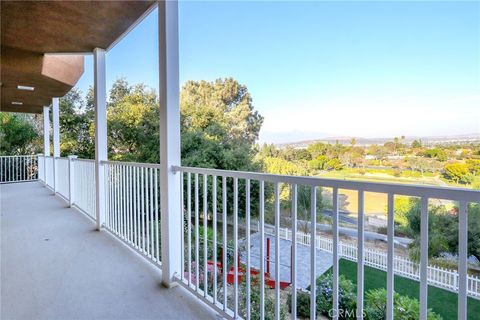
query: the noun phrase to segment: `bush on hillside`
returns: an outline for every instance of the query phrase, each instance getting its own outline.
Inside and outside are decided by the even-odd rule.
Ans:
[[[380,289],[373,289],[368,291],[365,296],[365,319],[370,320],[381,320],[386,319],[386,309],[387,293],[386,289],[382,288]],[[394,294],[394,319],[399,320],[414,320],[419,319],[419,315],[420,309],[419,302],[417,299],[395,293]],[[430,320],[440,320],[443,318],[429,309],[428,308],[427,319]]]

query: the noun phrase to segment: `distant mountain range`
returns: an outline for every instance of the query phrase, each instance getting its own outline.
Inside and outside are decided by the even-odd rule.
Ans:
[[[275,146],[282,147],[291,146],[295,148],[304,148],[313,143],[320,142],[334,144],[338,142],[343,145],[350,145],[353,137],[355,138],[357,146],[366,146],[374,144],[382,145],[387,142],[393,141],[393,137],[385,138],[366,138],[358,137],[345,136],[341,137],[328,137],[319,139],[305,140],[295,142],[281,143],[276,143]],[[470,134],[453,135],[433,136],[405,136],[405,139],[398,142],[410,144],[415,140],[421,140],[423,145],[447,144],[476,142],[480,143],[480,133],[474,133]]]

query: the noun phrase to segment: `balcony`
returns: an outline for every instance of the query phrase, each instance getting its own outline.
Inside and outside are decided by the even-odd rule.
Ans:
[[[68,208],[68,204],[60,197],[53,197],[51,191],[38,182],[1,184],[1,212],[2,218],[1,241],[2,245],[1,254],[2,263],[1,284],[1,319],[152,319],[160,316],[165,319],[214,319],[216,314],[183,288],[166,289],[160,285],[161,278],[159,267],[139,258],[138,254],[120,243],[109,233],[95,231],[95,224],[89,217],[85,216],[76,209]]]
[[[331,319],[342,318],[346,312],[363,320],[365,309],[365,294],[374,273],[385,288],[384,318],[394,320],[396,291],[409,286],[419,301],[418,312],[413,319],[428,319],[430,307],[445,304],[450,310],[446,319],[476,319],[480,311],[480,280],[468,270],[468,211],[471,205],[480,202],[480,192],[474,190],[385,183],[376,183],[195,168],[181,166],[179,84],[178,1],[139,0],[135,1],[5,1],[1,2],[2,34],[2,91],[1,112],[43,113],[43,155],[0,156],[1,210],[2,222],[1,319],[147,319],[151,318],[210,319],[220,317],[231,319],[295,319],[301,308],[302,318],[321,318],[317,293],[323,289],[330,297],[327,306]],[[159,90],[160,164],[110,161],[108,157],[107,124],[106,53],[145,17],[158,6],[158,33],[151,36],[159,42]],[[83,54],[93,54],[93,92],[95,159],[60,156],[59,99],[73,87],[83,74]],[[429,265],[429,202],[442,199],[458,207],[458,231],[454,233],[458,243],[458,270],[448,270]],[[412,261],[397,254],[399,240],[395,235],[394,210],[395,196],[415,197],[420,203],[420,260]],[[365,193],[382,193],[387,200],[387,236],[381,235],[383,250],[367,246],[365,222]],[[340,190],[352,190],[358,198],[358,217],[349,242],[345,241],[340,220]],[[354,276],[353,308],[343,310],[341,280],[346,265]],[[318,201],[324,191],[331,200],[331,223],[324,225],[318,221]],[[317,285],[317,278],[323,275],[331,277],[328,285]],[[440,290],[441,298],[431,294]],[[53,137],[51,153],[50,128]]]
[[[421,307],[425,313],[432,302],[428,292],[434,288],[454,293],[458,300],[458,318],[480,299],[480,279],[467,273],[467,238],[459,234],[460,251],[458,272],[429,266],[425,260],[428,229],[422,228],[422,258],[419,264],[396,255],[392,209],[395,195],[406,195],[430,199],[440,198],[458,201],[460,209],[459,230],[466,233],[467,204],[479,200],[478,191],[455,189],[371,183],[194,168],[176,167],[175,171],[181,178],[183,193],[180,189],[183,222],[178,229],[162,234],[160,211],[160,165],[106,161],[101,163],[105,181],[105,220],[100,233],[96,231],[96,217],[95,162],[74,157],[65,158],[36,156],[1,157],[2,178],[2,318],[73,318],[133,318],[144,319],[160,313],[167,318],[213,318],[219,315],[228,318],[252,318],[250,312],[259,311],[261,317],[280,317],[283,299],[292,299],[290,314],[296,309],[296,293],[306,292],[314,298],[316,287],[313,280],[330,269],[333,274],[333,298],[339,295],[339,272],[342,259],[355,262],[357,269],[357,306],[362,306],[365,284],[365,267],[385,271],[388,295],[391,299],[399,276],[419,283]],[[384,192],[389,198],[387,253],[367,248],[363,225],[364,192]],[[356,190],[359,195],[358,241],[354,244],[342,242],[339,231],[338,194],[340,189]],[[166,257],[161,253],[162,242],[169,237],[178,238],[180,250],[178,257],[181,270],[175,274],[175,282],[181,286],[170,290],[160,286],[160,274]],[[317,234],[316,208],[315,203],[320,188],[331,188],[333,195],[333,218],[331,236]],[[310,188],[312,210],[307,233],[298,227],[297,207],[300,190],[303,186]],[[291,192],[288,220],[280,219],[286,212],[280,206],[281,186],[287,186]],[[251,290],[260,290],[258,301],[250,301]],[[272,225],[266,221],[266,212],[273,212],[275,217]],[[426,211],[426,201],[422,200],[422,224]],[[309,313],[311,318],[317,317],[315,303]],[[213,231],[213,238],[206,236],[210,227]],[[273,207],[267,208],[272,195]]]

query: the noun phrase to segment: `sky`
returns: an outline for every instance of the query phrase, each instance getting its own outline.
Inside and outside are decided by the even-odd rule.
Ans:
[[[432,136],[480,133],[480,2],[476,1],[401,1],[354,2],[336,1],[295,2],[277,1],[208,2],[198,1],[179,1],[180,81],[195,80],[212,80],[231,76],[246,86],[253,97],[253,105],[265,119],[260,134],[260,142],[290,142],[309,139],[352,136],[361,137]],[[158,66],[157,11],[155,10],[119,43],[107,53],[107,89],[116,78],[124,77],[131,83],[144,83],[158,91]],[[84,74],[77,85],[84,93],[93,82],[92,56],[87,56]]]

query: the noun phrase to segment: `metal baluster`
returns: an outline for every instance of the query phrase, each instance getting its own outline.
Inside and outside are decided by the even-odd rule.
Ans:
[[[420,232],[421,236],[420,243],[421,250],[420,265],[420,320],[427,320],[428,290],[427,272],[428,264],[428,232],[429,234],[428,225],[428,197],[422,197],[421,202],[421,228]]]
[[[332,319],[338,319],[339,310],[338,307],[339,303],[338,299],[339,295],[339,280],[338,282],[339,274],[339,227],[339,217],[338,192],[338,188],[333,188],[333,224],[332,228],[333,234],[333,292],[333,307],[332,305],[333,312]]]
[[[292,226],[292,240],[291,265],[291,276],[292,290],[291,311],[292,309],[291,316],[292,320],[296,320],[297,300],[297,285],[296,281],[297,259],[297,184],[293,184],[291,189],[292,197],[292,202],[291,204],[292,208],[291,212]]]
[[[218,278],[217,261],[217,178],[214,174],[212,177],[212,198],[213,230],[213,259],[214,263],[213,270],[213,302],[215,306],[217,303],[217,282]]]
[[[234,237],[233,241],[234,247],[234,318],[238,318],[238,269],[239,265],[238,256],[238,178],[234,178],[234,201],[233,206],[234,204],[233,221],[233,229]]]
[[[464,201],[459,201],[459,211],[458,215],[459,219],[458,226],[458,260],[459,258],[458,265],[459,282],[458,293],[458,320],[467,320],[467,277],[468,263],[467,265],[468,257],[468,212],[467,203]]]
[[[187,232],[188,240],[187,244],[188,256],[188,264],[187,268],[188,272],[188,284],[190,287],[191,283],[191,268],[192,264],[191,251],[191,244],[192,240],[191,235],[191,174],[192,173],[188,172],[187,177],[187,188],[188,186],[187,193],[187,212],[188,216],[187,223]]]
[[[358,231],[357,239],[357,284],[357,318],[363,319],[364,301],[364,237],[364,193],[361,189],[358,193],[358,218],[357,233]]]
[[[394,196],[391,192],[388,195],[388,206],[387,210],[388,214],[387,221],[387,277],[387,311],[386,316],[387,320],[393,320],[394,312],[393,314],[394,294],[394,272],[393,268],[394,246]]]
[[[227,302],[228,302],[227,298],[228,294],[227,285],[227,272],[228,274],[227,257],[228,246],[227,239],[227,187],[226,178],[224,175],[222,178],[222,229],[223,261],[222,265],[223,283],[223,311],[227,311],[228,307]]]
[[[158,187],[159,189],[158,180],[158,168],[156,168],[155,171],[155,224],[156,236],[155,234],[156,242],[156,258],[158,263],[160,263],[159,240],[159,230],[160,226],[159,222],[158,197]],[[183,173],[182,175],[182,180],[183,178]],[[183,191],[183,186],[182,189]]]
[[[199,231],[199,194],[198,185],[199,175],[195,173],[195,205],[194,203],[195,211],[195,270],[196,280],[195,285],[197,293],[199,290],[199,270],[200,266],[199,257],[199,240],[200,236]]]
[[[311,267],[311,283],[310,288],[311,286],[310,309],[310,319],[316,319],[316,240],[315,242],[316,234],[316,187],[312,185],[311,190],[311,234],[310,238],[311,260],[310,269]]]
[[[275,225],[275,319],[280,320],[280,254],[281,256],[280,247],[280,183],[275,183],[274,191],[275,193],[274,203]]]
[[[203,242],[204,240],[203,251],[203,258],[204,266],[203,264],[204,272],[204,297],[206,298],[208,294],[208,221],[207,217],[208,211],[207,194],[208,196],[207,189],[208,177],[205,173],[203,176],[203,223],[204,237]]]
[[[251,212],[250,211],[251,207],[250,202],[251,201],[250,196],[250,179],[246,179],[246,185],[245,189],[246,195],[245,213],[246,221],[246,250],[247,248],[246,257],[246,312],[246,316],[247,320],[250,320],[251,316],[251,302],[250,298],[251,292],[251,276],[250,271],[251,267],[250,254],[251,248],[250,216]]]
[[[260,209],[259,207],[260,225],[260,240],[261,244],[260,249],[260,306],[260,320],[265,320],[265,229],[264,218],[265,214],[264,191],[264,181],[260,181],[259,192],[259,201]]]

